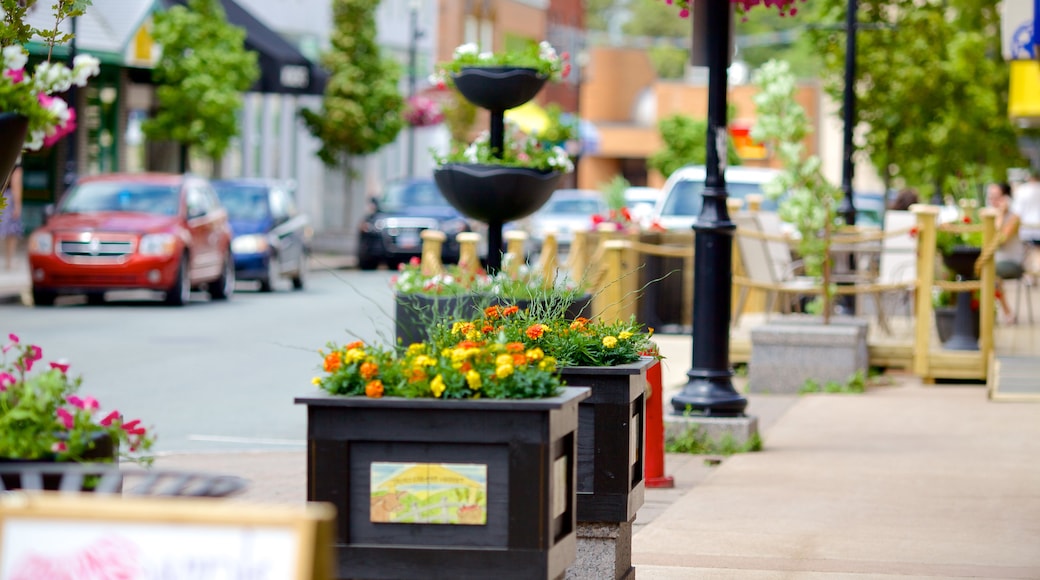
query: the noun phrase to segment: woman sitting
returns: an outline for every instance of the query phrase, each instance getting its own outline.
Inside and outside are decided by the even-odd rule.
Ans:
[[[987,204],[998,211],[995,223],[999,245],[994,255],[996,274],[998,279],[997,288],[997,296],[1005,324],[1014,324],[1017,318],[1011,311],[1004,294],[1002,280],[1009,279],[1021,279],[1024,273],[1023,262],[1025,252],[1023,243],[1019,237],[1020,217],[1011,211],[1012,192],[1008,183],[989,184],[987,191]]]

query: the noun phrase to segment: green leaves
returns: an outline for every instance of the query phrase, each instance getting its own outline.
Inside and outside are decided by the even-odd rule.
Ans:
[[[216,159],[222,156],[238,132],[237,114],[242,105],[242,92],[248,90],[259,76],[256,53],[244,49],[245,31],[228,23],[219,0],[190,0],[187,7],[177,6],[155,16],[154,33],[156,41],[163,46],[163,54],[153,73],[160,84],[156,91],[160,106],[155,117],[143,123],[144,132],[152,139],[166,139],[201,148],[207,156]]]
[[[404,101],[398,88],[402,68],[396,61],[382,56],[375,38],[374,12],[378,4],[378,0],[333,0],[333,17],[335,29],[331,36],[332,48],[323,58],[323,64],[332,72],[326,87],[322,109],[318,111],[303,109],[300,114],[309,131],[323,143],[318,155],[327,165],[336,166],[342,161],[342,155],[364,155],[375,151],[394,140],[404,125],[403,115]]]

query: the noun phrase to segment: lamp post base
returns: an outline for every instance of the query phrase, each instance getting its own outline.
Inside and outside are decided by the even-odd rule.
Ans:
[[[734,389],[731,382],[732,372],[714,373],[710,376],[692,370],[688,374],[689,382],[683,386],[682,391],[671,399],[673,410],[676,415],[694,414],[717,417],[737,417],[743,415],[748,403],[747,399]]]

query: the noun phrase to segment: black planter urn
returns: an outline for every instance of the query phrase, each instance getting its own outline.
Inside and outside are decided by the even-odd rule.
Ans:
[[[950,350],[979,350],[977,325],[973,331],[973,315],[971,305],[972,292],[958,292],[957,297],[952,336],[947,340],[943,342],[943,348]],[[954,246],[950,252],[943,254],[943,261],[947,268],[954,272],[960,280],[969,280],[976,279],[975,270],[975,264],[981,253],[981,248],[970,246]]]
[[[974,267],[977,260],[981,254],[981,248],[973,246],[955,246],[948,252],[942,255],[944,265],[952,271],[962,280],[971,280],[976,278]]]
[[[559,172],[537,170],[529,168],[498,165],[468,164],[446,164],[434,172],[434,178],[441,192],[453,206],[466,216],[486,222],[499,224],[529,216],[543,206],[551,196],[562,176]]]
[[[520,400],[486,399],[460,400],[348,397],[319,394],[297,398],[295,403],[307,405],[307,499],[333,503],[338,513],[334,545],[339,561],[336,577],[397,580],[443,578],[476,580],[491,577],[502,580],[561,578],[576,556],[576,517],[575,492],[579,403],[591,394],[588,388],[566,387],[558,397]]]
[[[535,97],[547,81],[547,77],[538,73],[536,69],[519,67],[464,67],[452,77],[459,92],[471,103],[492,111],[502,111],[520,106]]]
[[[6,112],[0,112],[0,191],[4,188],[22,150],[28,127],[28,118],[19,114]]]

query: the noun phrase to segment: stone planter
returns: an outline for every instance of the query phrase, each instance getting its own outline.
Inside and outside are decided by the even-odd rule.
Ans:
[[[588,388],[567,387],[560,396],[547,399],[515,400],[475,399],[461,400],[342,397],[318,394],[295,399],[308,407],[308,501],[330,501],[338,511],[335,545],[339,563],[337,578],[394,579],[458,578],[555,579],[563,575],[575,556],[578,403],[591,395]]]
[[[832,317],[830,324],[824,325],[818,316],[784,316],[754,328],[751,332],[752,350],[749,366],[748,392],[757,393],[776,393],[797,394],[808,378],[823,384],[832,381],[844,383],[859,370],[866,373],[869,363],[866,339],[868,324],[865,319]]]

